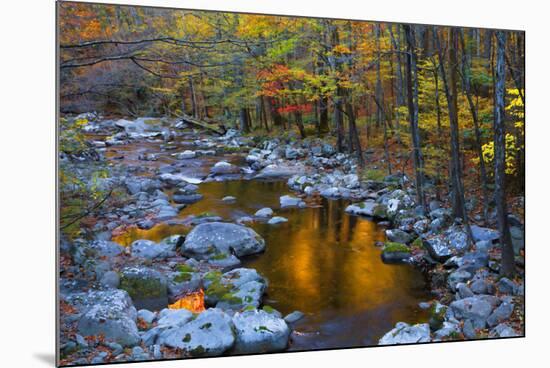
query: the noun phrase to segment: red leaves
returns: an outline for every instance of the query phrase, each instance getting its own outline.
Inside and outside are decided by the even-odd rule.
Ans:
[[[276,110],[280,113],[290,113],[298,111],[303,113],[307,113],[311,112],[313,108],[311,104],[298,104],[294,105],[287,105],[279,108]]]

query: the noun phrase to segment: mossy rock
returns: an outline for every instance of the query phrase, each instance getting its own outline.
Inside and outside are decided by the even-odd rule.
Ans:
[[[441,304],[437,303],[433,303],[430,309],[430,315],[429,324],[432,331],[436,331],[442,327],[445,320],[445,316],[447,309],[447,307]]]
[[[386,242],[384,246],[383,251],[381,255],[382,260],[384,263],[393,264],[405,263],[410,259],[411,255],[410,249],[405,245],[400,243],[392,242]]]
[[[417,237],[411,244],[411,247],[418,248],[423,248],[423,241],[421,237]]]
[[[373,210],[373,216],[376,218],[382,219],[386,219],[387,217],[387,213],[385,205],[379,204],[375,206]]]
[[[120,289],[127,291],[137,309],[141,309],[158,310],[164,308],[168,302],[167,280],[162,274],[155,270],[143,267],[141,268],[128,268],[121,271],[120,278]]]

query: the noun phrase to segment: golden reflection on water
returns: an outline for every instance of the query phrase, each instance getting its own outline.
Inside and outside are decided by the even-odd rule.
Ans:
[[[126,229],[122,232],[112,237],[112,241],[113,241],[123,246],[129,246],[134,240],[145,239],[157,242],[172,235],[186,235],[190,230],[189,226],[182,225],[168,225],[165,223],[160,223],[147,230],[133,226]]]
[[[273,225],[258,222],[250,224],[266,241],[266,253],[242,259],[243,266],[255,268],[270,281],[264,302],[285,314],[299,309],[308,316],[295,326],[296,331],[311,332],[314,338],[302,340],[296,338],[291,348],[295,350],[322,348],[372,345],[399,321],[414,323],[427,319],[426,313],[418,309],[418,302],[430,300],[422,273],[407,265],[385,265],[380,258],[381,251],[373,244],[378,240],[384,240],[384,231],[373,222],[345,214],[346,201],[323,200],[320,207],[300,209],[279,209],[279,196],[289,193],[285,182],[239,181],[202,183],[199,190],[204,196],[203,200],[188,206],[179,213],[181,217],[209,212],[220,216],[226,221],[233,221],[244,215],[252,216],[261,207],[271,207],[276,215],[288,218],[288,223]],[[158,241],[167,236],[188,231],[175,226],[158,225],[149,231],[135,229],[115,240],[126,246],[136,239],[143,238]],[[236,196],[236,203],[227,203],[220,200],[226,196]]]

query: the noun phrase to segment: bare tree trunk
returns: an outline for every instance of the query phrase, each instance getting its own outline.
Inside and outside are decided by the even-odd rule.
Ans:
[[[360,168],[364,168],[364,161],[363,154],[358,131],[356,124],[355,115],[353,110],[353,106],[351,102],[351,97],[348,95],[346,98],[346,104],[345,102],[346,110],[346,115],[348,116],[349,124],[350,143],[350,147],[354,146]]]
[[[423,188],[423,161],[420,143],[420,138],[418,126],[418,95],[417,64],[415,49],[415,37],[414,26],[408,25],[403,26],[405,31],[407,46],[406,81],[407,79],[407,95],[411,135],[413,144],[413,157],[415,176],[415,183],[417,194],[417,201],[424,211],[426,211],[426,206]]]
[[[193,81],[193,77],[189,77],[188,80],[191,98],[192,110],[193,117],[198,118],[199,118],[198,113],[197,99]]]
[[[515,270],[514,263],[514,251],[509,228],[506,198],[505,177],[506,152],[505,141],[505,59],[506,36],[504,31],[496,31],[497,47],[497,53],[495,77],[495,105],[494,116],[495,178],[495,196],[498,226],[500,234],[500,240],[502,253],[500,273],[504,276],[509,277],[513,276]]]
[[[381,103],[377,104],[377,109],[376,126],[378,129],[383,121],[383,114],[382,110],[383,104],[383,92],[381,78],[380,52],[380,42],[381,32],[380,25],[378,22],[375,27],[376,47],[376,66],[377,78],[375,92],[377,99]]]
[[[249,118],[248,113],[246,108],[242,107],[241,109],[240,107],[240,129],[243,133],[247,133],[250,131],[249,122]]]
[[[450,73],[448,82],[444,64],[444,60],[438,35],[434,35],[436,42],[439,60],[439,65],[445,89],[449,113],[450,131],[451,135],[450,139],[451,151],[450,173],[452,188],[453,216],[463,220],[468,238],[470,243],[474,243],[472,234],[464,202],[464,194],[462,180],[462,167],[460,157],[459,132],[458,116],[457,95],[458,61],[457,53],[458,45],[458,33],[457,28],[450,28],[449,57]],[[434,28],[434,34],[437,32]]]
[[[489,201],[487,177],[485,164],[482,151],[482,141],[477,112],[477,108],[473,100],[471,89],[471,81],[470,83],[471,73],[469,67],[469,53],[464,41],[463,31],[459,31],[461,44],[463,52],[462,63],[462,72],[464,92],[465,92],[468,102],[473,121],[476,140],[476,149],[480,163],[480,179],[482,187],[483,203],[483,212],[484,220],[487,221],[489,208]]]

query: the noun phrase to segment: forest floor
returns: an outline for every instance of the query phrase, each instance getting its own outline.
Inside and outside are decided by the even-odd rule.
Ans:
[[[402,313],[404,321],[388,319],[357,346],[524,336],[524,226],[521,212],[509,216],[516,253],[516,278],[499,278],[499,233],[490,227],[471,225],[475,244],[470,244],[462,223],[452,218],[448,203],[431,198],[427,215],[415,202],[415,191],[410,180],[399,172],[399,162],[394,162],[396,175],[383,175],[380,151],[367,151],[367,168],[360,170],[354,157],[337,151],[332,144],[317,138],[299,139],[290,134],[281,137],[243,136],[233,129],[218,137],[169,119],[110,120],[87,114],[83,129],[90,148],[77,154],[61,153],[60,168],[78,179],[79,185],[62,187],[61,200],[62,233],[59,251],[60,340],[62,365],[69,365],[283,351],[291,348],[306,350],[338,346],[315,344],[321,335],[301,328],[318,317],[312,310],[284,310],[284,314],[267,304],[276,297],[278,283],[249,265],[268,256],[277,238],[259,235],[260,229],[287,229],[305,213],[340,202],[339,214],[371,224],[383,235],[361,246],[377,250],[370,266],[394,277],[422,270],[426,278],[422,293],[409,298],[414,313]],[[264,195],[265,203],[254,212],[243,203],[238,211],[228,209],[232,204],[248,200],[246,187],[274,193],[275,202]],[[206,194],[210,184],[237,182],[240,196],[221,193],[215,202]],[[81,187],[97,196],[89,207],[78,207]],[[284,189],[266,186],[254,187],[255,183],[283,183]],[[394,287],[380,277],[382,290]],[[406,282],[398,291],[410,296]],[[336,314],[332,321],[344,321],[345,316]]]

